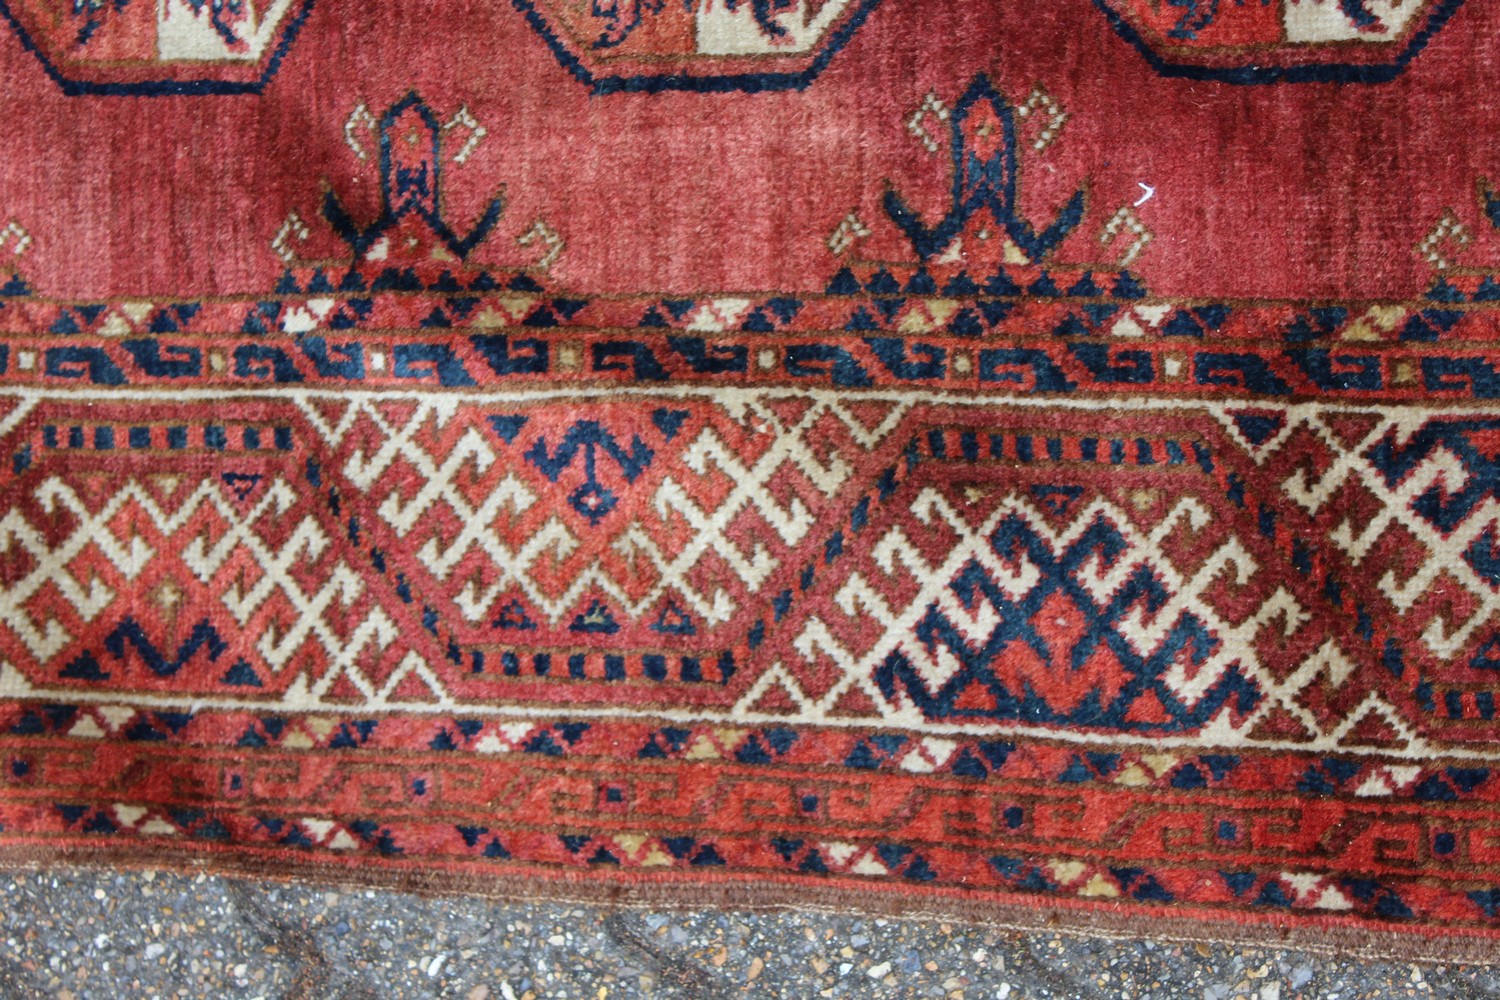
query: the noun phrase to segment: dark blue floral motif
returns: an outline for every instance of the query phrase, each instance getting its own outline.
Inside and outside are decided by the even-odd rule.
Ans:
[[[594,48],[612,48],[620,45],[640,26],[646,16],[660,14],[666,8],[666,0],[594,0],[590,12],[604,23],[603,31],[594,44]],[[768,38],[779,39],[788,36],[786,28],[774,19],[778,13],[795,9],[799,0],[748,0],[757,25]],[[724,0],[727,10],[737,11],[747,0]],[[691,10],[695,0],[684,0],[685,9]]]
[[[73,0],[73,14],[83,20],[76,39],[78,46],[86,45],[101,26],[108,14],[122,12],[130,0]]]
[[[1168,7],[1183,9],[1183,14],[1167,34],[1174,39],[1195,40],[1200,32],[1212,26],[1218,15],[1223,0],[1168,0]],[[1368,7],[1368,0],[1337,0],[1338,9],[1361,32],[1379,32],[1385,30],[1380,18]],[[1236,6],[1244,6],[1247,0],[1234,0]],[[1261,7],[1269,5],[1270,0],[1260,0]]]
[[[1199,32],[1211,26],[1217,18],[1221,0],[1168,0],[1169,6],[1184,10],[1178,21],[1168,32],[1168,36],[1177,39],[1192,40],[1197,38]],[[1237,0],[1237,4],[1242,5],[1244,0]]]
[[[539,437],[524,457],[553,482],[571,465],[581,451],[584,458],[585,482],[569,495],[568,500],[571,506],[595,525],[615,508],[619,501],[617,494],[602,484],[599,478],[598,458],[601,453],[614,460],[627,484],[633,483],[652,462],[655,453],[637,436],[624,446],[607,430],[595,421],[580,421],[571,427],[553,452],[549,452],[545,436]]]
[[[206,8],[209,12],[211,24],[217,34],[230,46],[240,45],[244,40],[238,35],[238,26],[246,14],[245,0],[185,0],[195,13],[201,16]]]
[[[1162,581],[1145,565],[1137,565],[1113,593],[1102,601],[1081,581],[1080,568],[1092,562],[1112,568],[1128,557],[1128,544],[1116,527],[1102,517],[1059,552],[1020,515],[1012,515],[999,524],[989,539],[995,553],[1006,561],[1023,560],[1039,572],[1035,586],[1019,599],[1003,589],[978,561],[970,561],[948,585],[963,607],[972,614],[984,606],[993,625],[988,635],[972,635],[935,601],[915,627],[915,637],[933,656],[943,649],[958,663],[958,669],[940,684],[932,685],[906,651],[895,650],[876,670],[874,679],[887,699],[909,698],[926,718],[937,721],[995,719],[1086,726],[1129,731],[1177,732],[1200,726],[1228,705],[1240,713],[1252,710],[1264,697],[1255,682],[1233,665],[1192,705],[1182,699],[1166,678],[1174,662],[1187,662],[1200,669],[1220,642],[1196,615],[1182,611],[1154,651],[1142,653],[1127,635],[1130,616],[1139,608],[1155,614],[1170,598]],[[1055,607],[1068,608],[1081,625],[1077,639],[1058,645],[1036,624]],[[1006,665],[1029,661],[1046,666],[1061,683],[1056,692]],[[1071,704],[1060,692],[1069,682],[1099,681]],[[1160,706],[1155,718],[1135,718],[1131,709],[1140,701]],[[963,699],[978,690],[981,700],[966,704]]]

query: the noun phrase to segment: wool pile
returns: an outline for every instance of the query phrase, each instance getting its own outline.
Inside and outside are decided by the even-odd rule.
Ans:
[[[1478,956],[1500,933],[1500,318],[1500,99],[1500,6],[1463,0],[456,0],[369,6],[342,0],[0,0],[0,81],[7,99],[0,178],[0,862],[141,865],[510,895],[742,907],[796,904],[1182,938],[1265,939],[1408,956]]]

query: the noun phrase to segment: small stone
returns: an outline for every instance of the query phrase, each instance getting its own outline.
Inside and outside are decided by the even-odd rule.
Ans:
[[[758,955],[752,959],[746,975],[746,981],[754,981],[760,976],[764,969],[764,961]]]
[[[867,970],[867,974],[870,978],[879,980],[884,978],[891,973],[892,966],[891,962],[887,961],[874,966]]]

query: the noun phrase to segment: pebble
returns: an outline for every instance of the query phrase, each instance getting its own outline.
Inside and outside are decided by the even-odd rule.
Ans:
[[[60,871],[46,874],[0,874],[0,997],[55,997],[59,1000],[101,1000],[121,996],[170,999],[204,996],[237,1000],[308,996],[502,1000],[676,998],[716,996],[867,998],[871,1000],[1028,1000],[1203,997],[1207,1000],[1374,1000],[1389,998],[1500,996],[1500,971],[1477,967],[1380,964],[1281,950],[1084,939],[1046,933],[1023,935],[979,926],[792,912],[759,914],[610,910],[542,903],[529,904],[251,883],[210,877]]]

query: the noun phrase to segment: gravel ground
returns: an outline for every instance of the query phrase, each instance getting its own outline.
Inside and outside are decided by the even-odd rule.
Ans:
[[[1374,964],[1270,949],[1096,941],[1053,935],[1018,935],[962,925],[802,913],[758,914],[629,911],[324,889],[161,873],[66,872],[1,874],[0,995],[6,998],[330,998],[461,998],[465,1000],[770,997],[977,998],[1183,998],[1268,1000],[1500,996],[1500,968]]]

